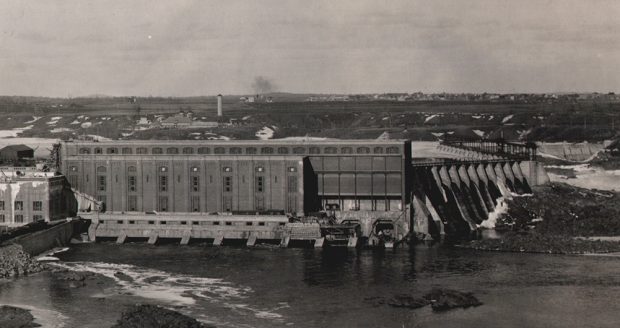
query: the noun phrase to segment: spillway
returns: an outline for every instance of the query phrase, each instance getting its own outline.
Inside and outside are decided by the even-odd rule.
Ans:
[[[542,164],[535,161],[493,160],[482,160],[445,163],[414,164],[413,169],[412,180],[412,216],[415,235],[418,240],[440,240],[446,237],[453,238],[468,238],[475,235],[480,224],[493,214],[501,199],[509,199],[516,195],[532,193],[532,186],[547,183],[549,179]]]

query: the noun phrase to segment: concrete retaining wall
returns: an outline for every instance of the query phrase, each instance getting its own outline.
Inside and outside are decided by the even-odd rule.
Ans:
[[[75,231],[75,228],[78,223],[75,221],[71,221],[67,222],[63,222],[55,225],[48,229],[21,236],[9,241],[12,243],[21,245],[24,251],[31,255],[37,255],[55,247],[63,246],[68,244]]]

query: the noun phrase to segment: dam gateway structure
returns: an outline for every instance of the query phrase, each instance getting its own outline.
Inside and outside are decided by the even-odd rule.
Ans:
[[[169,141],[161,140],[93,141],[74,140],[62,142],[55,150],[56,166],[76,195],[79,216],[91,220],[90,238],[115,238],[118,242],[139,238],[155,244],[160,238],[176,238],[184,245],[193,240],[207,239],[217,246],[228,240],[246,240],[248,245],[265,240],[279,240],[284,247],[291,241],[309,241],[319,248],[325,244],[392,246],[407,239],[442,239],[446,234],[461,235],[474,232],[493,210],[499,200],[512,194],[531,192],[530,186],[545,182],[544,168],[531,158],[483,157],[449,162],[413,163],[410,140],[301,140]]]

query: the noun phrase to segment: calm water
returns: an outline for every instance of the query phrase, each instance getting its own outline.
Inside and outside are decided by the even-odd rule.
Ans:
[[[394,251],[287,249],[272,248],[252,249],[228,247],[124,245],[106,244],[83,244],[59,255],[62,267],[97,272],[112,278],[105,284],[87,280],[88,287],[70,289],[67,282],[54,280],[46,273],[16,280],[0,282],[0,303],[22,305],[27,304],[52,327],[109,327],[126,305],[147,302],[164,305],[221,327],[526,327],[617,327],[620,319],[620,258],[521,254],[489,253],[439,247],[429,248],[422,246]],[[377,304],[369,299],[375,297],[389,297],[401,293],[422,294],[434,286],[473,292],[484,304],[480,307],[437,314],[426,308],[415,310],[401,309]]]

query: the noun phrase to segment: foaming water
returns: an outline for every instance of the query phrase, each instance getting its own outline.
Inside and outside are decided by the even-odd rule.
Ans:
[[[280,319],[284,317],[270,309],[265,309],[242,302],[252,295],[253,291],[250,287],[237,285],[220,278],[199,277],[183,274],[174,274],[163,271],[127,264],[119,264],[100,262],[58,262],[51,265],[73,271],[84,272],[90,272],[101,275],[114,280],[122,293],[153,300],[172,306],[188,308],[190,312],[200,307],[198,302],[208,302],[215,305],[230,309],[241,315],[253,315],[257,318],[264,319]],[[206,322],[222,324],[222,322],[214,321],[212,316],[198,315],[199,319]],[[111,295],[95,295],[99,297]]]

